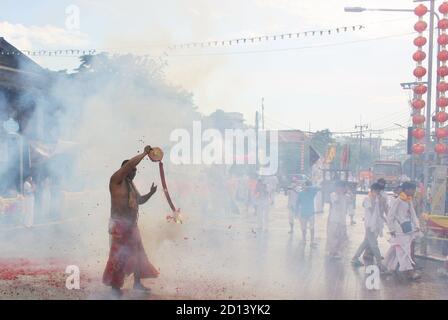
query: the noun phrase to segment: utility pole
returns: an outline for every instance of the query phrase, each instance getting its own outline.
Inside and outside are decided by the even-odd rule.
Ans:
[[[435,0],[430,0],[430,7],[429,12],[430,16],[429,27],[429,38],[428,45],[429,43],[428,54],[428,74],[427,79],[428,83],[427,90],[427,97],[426,118],[425,147],[423,168],[424,170],[424,176],[425,196],[426,194],[429,182],[429,167],[431,144],[431,123],[432,119],[431,114],[432,88],[432,73],[433,51],[434,24],[435,8]]]
[[[266,129],[265,128],[265,124],[264,109],[264,97],[262,97],[262,130]]]
[[[355,130],[359,129],[359,148],[358,165],[358,176],[361,168],[361,161],[362,147],[363,131],[364,129],[368,129],[368,125],[363,125],[361,122],[360,125],[355,125]]]
[[[258,175],[259,167],[259,113],[260,112],[256,111],[255,116],[255,121],[256,139],[256,169]]]

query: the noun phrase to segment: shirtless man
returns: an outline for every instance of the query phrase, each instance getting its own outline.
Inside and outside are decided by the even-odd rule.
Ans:
[[[141,284],[141,278],[154,278],[158,276],[159,272],[149,261],[144,250],[139,230],[137,225],[138,215],[138,206],[147,202],[157,190],[157,186],[153,183],[149,193],[141,196],[134,184],[133,181],[137,171],[136,167],[151,150],[151,146],[146,146],[144,152],[128,160],[123,161],[121,168],[113,174],[110,180],[109,186],[111,197],[111,217],[109,227],[109,231],[111,238],[111,244],[109,258],[103,276],[103,283],[108,286],[111,286],[114,294],[117,296],[123,295],[121,289],[124,283],[125,276],[134,273],[134,289],[146,292],[150,290]]]

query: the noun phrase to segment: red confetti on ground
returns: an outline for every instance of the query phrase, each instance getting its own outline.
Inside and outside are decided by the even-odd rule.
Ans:
[[[64,279],[65,273],[65,268],[67,264],[65,264],[61,261],[55,259],[37,260],[32,260],[20,258],[10,259],[2,258],[4,259],[0,259],[0,280],[5,280],[10,281],[19,279],[19,277],[39,277],[44,281],[51,286],[59,288],[65,288],[65,283]]]

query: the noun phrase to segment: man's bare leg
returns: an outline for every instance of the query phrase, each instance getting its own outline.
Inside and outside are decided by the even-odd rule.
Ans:
[[[134,282],[133,289],[136,290],[146,292],[150,293],[151,289],[144,286],[141,282],[140,272],[139,271],[135,271],[137,272],[134,272]]]

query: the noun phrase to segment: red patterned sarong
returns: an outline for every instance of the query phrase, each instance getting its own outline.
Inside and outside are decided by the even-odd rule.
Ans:
[[[111,244],[109,258],[103,276],[103,283],[106,285],[120,288],[123,286],[125,276],[134,273],[139,274],[140,278],[154,278],[160,275],[158,271],[149,261],[143,247],[139,230],[136,223],[130,222],[124,219],[111,219],[109,230],[111,237]]]

